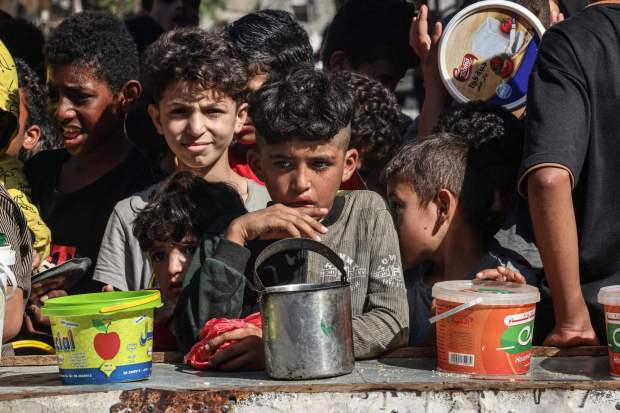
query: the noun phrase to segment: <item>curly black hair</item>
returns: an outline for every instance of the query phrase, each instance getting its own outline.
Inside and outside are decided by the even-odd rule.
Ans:
[[[511,112],[501,106],[488,102],[470,102],[463,104],[455,104],[443,111],[433,132],[442,132],[451,133],[463,138],[475,148],[485,153],[484,157],[487,161],[489,167],[501,168],[510,179],[505,185],[516,188],[517,176],[522,157],[524,140],[524,125]]]
[[[309,65],[302,65],[287,73],[271,78],[257,91],[250,96],[249,114],[254,124],[257,137],[269,144],[276,144],[294,140],[313,141],[329,141],[350,124],[353,114],[353,97],[346,83],[330,74],[315,69]],[[341,144],[346,148],[349,142],[350,133],[342,138]]]
[[[413,4],[404,0],[348,0],[339,10],[328,28],[322,50],[322,60],[324,67],[329,67],[329,60],[334,52],[340,50],[344,52],[352,66],[355,70],[363,63],[384,59],[395,63],[399,66],[411,67],[416,62],[416,58],[409,44],[409,33],[411,22],[415,12]]]
[[[149,46],[145,52],[143,64],[143,80],[146,89],[150,91],[154,102],[159,102],[166,88],[174,82],[182,81],[199,84],[204,89],[211,89],[229,96],[238,102],[246,99],[248,76],[246,66],[230,42],[221,32],[210,32],[197,28],[179,28],[166,33],[155,42]]]
[[[354,101],[354,109],[351,124],[351,136],[349,148],[357,149],[362,159],[364,171],[383,167],[401,145],[401,137],[399,132],[400,122],[400,110],[395,96],[379,82],[364,75],[346,71],[340,71],[332,76],[345,83],[353,93]]]
[[[136,215],[133,231],[143,251],[147,251],[154,246],[155,242],[168,243],[179,243],[187,236],[201,238],[209,226],[216,220],[224,216],[235,215],[240,215],[246,212],[243,202],[235,189],[224,183],[218,182],[208,182],[188,171],[181,171],[172,175],[149,203]]]
[[[279,10],[260,10],[246,15],[231,23],[225,28],[225,32],[248,65],[249,70],[252,75],[262,72],[283,72],[302,63],[312,63],[314,58],[308,35],[304,29],[294,18],[290,13]]]
[[[61,148],[62,143],[57,133],[51,127],[47,115],[47,97],[42,85],[38,77],[26,62],[18,58],[15,61],[18,77],[20,92],[24,96],[24,100],[28,115],[26,119],[25,128],[27,129],[34,125],[40,126],[41,132],[37,150],[45,150]],[[28,160],[33,154],[29,151],[25,151],[21,149],[19,156],[22,161]]]
[[[0,24],[0,39],[5,45],[10,52],[13,58],[21,58],[35,71],[41,79],[44,74],[44,57],[43,53],[44,43],[44,36],[41,30],[35,25],[21,18],[6,21]]]
[[[113,93],[117,93],[127,81],[139,79],[139,59],[136,45],[122,21],[108,12],[98,11],[85,11],[66,18],[52,33],[45,48],[45,53],[48,64],[74,64],[92,69],[98,78],[105,81],[110,87]]]

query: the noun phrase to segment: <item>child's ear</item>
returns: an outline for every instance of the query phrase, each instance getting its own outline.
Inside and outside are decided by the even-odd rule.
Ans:
[[[457,204],[457,200],[453,193],[447,189],[443,188],[437,192],[435,199],[435,204],[437,208],[437,221],[438,225],[451,221],[456,209]]]
[[[345,182],[349,180],[358,167],[359,154],[357,149],[350,149],[346,151],[344,161],[344,166],[343,171],[342,182]]]
[[[248,112],[248,105],[246,102],[242,102],[239,106],[237,110],[236,122],[234,132],[236,134],[240,132],[247,118]]]
[[[261,181],[264,181],[264,175],[261,168],[260,161],[260,154],[258,150],[254,147],[247,151],[247,160],[252,170]]]
[[[329,59],[328,63],[328,67],[327,69],[331,71],[349,70],[353,69],[348,58],[344,51],[337,50],[332,53]]]
[[[149,104],[147,108],[148,113],[157,131],[160,135],[164,135],[161,121],[160,111],[157,104]]]
[[[137,102],[140,97],[142,93],[142,86],[140,82],[136,80],[130,80],[124,84],[119,93],[119,102],[123,111],[123,112],[127,113],[131,106]]]
[[[41,133],[41,128],[37,125],[32,125],[25,131],[24,136],[24,140],[22,146],[23,150],[29,151],[33,149],[38,143],[40,139]]]

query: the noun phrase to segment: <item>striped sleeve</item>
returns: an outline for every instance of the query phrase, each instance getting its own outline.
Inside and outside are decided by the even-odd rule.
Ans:
[[[23,214],[17,205],[10,197],[4,188],[0,185],[0,233],[5,234],[8,242],[16,254],[16,263],[10,267],[16,277],[17,287],[22,288],[25,299],[29,296],[31,281],[32,247],[32,236],[28,229],[26,221]]]

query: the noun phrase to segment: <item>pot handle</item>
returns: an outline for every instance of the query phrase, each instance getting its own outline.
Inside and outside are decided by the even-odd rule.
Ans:
[[[319,242],[305,238],[286,238],[273,243],[263,250],[258,256],[254,265],[254,281],[259,292],[264,291],[265,288],[258,275],[258,269],[267,259],[276,254],[284,251],[293,250],[306,250],[318,253],[324,257],[340,271],[341,275],[341,283],[345,284],[348,282],[343,260],[333,251],[325,245]]]

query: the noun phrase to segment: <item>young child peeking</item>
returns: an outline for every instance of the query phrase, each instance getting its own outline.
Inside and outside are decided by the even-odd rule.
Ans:
[[[171,176],[156,193],[150,203],[137,214],[134,223],[133,232],[141,248],[148,256],[166,307],[174,307],[179,299],[182,287],[184,273],[204,232],[219,219],[230,214],[240,215],[246,211],[238,193],[226,183],[209,183],[188,171],[181,171]],[[176,339],[169,331],[170,314],[165,312],[155,325],[155,340],[154,345],[156,351],[172,351],[177,349]]]
[[[342,196],[335,196],[342,182],[349,178],[357,166],[357,150],[348,150],[353,99],[346,85],[309,66],[303,66],[285,75],[271,77],[250,99],[250,114],[256,128],[257,148],[248,155],[252,168],[264,182],[275,204],[265,209],[244,215],[232,221],[222,237],[206,237],[185,274],[184,291],[175,313],[177,337],[184,348],[188,348],[196,342],[200,328],[212,317],[240,318],[257,311],[256,296],[246,289],[246,277],[251,277],[255,256],[274,240],[289,237],[306,237],[320,241],[333,250],[343,259],[351,283],[354,351],[357,358],[376,357],[387,350],[406,344],[408,332],[408,311],[396,232],[387,206],[378,194],[368,191],[354,191]],[[294,250],[274,256],[259,269],[266,285],[306,282],[312,283],[336,281],[340,276],[333,266],[320,256]],[[260,369],[264,367],[264,350],[260,328],[248,327],[223,334],[207,343],[209,352],[228,340],[241,340],[237,344],[216,353],[210,360],[211,367],[224,370],[247,369]]]
[[[410,311],[410,345],[424,344],[432,330],[429,322],[432,300],[431,289],[434,282],[477,277],[511,281],[525,282],[525,278],[516,272],[528,273],[529,269],[519,256],[499,246],[490,251],[486,244],[493,232],[485,228],[486,219],[493,201],[493,183],[482,176],[484,169],[478,152],[463,138],[447,134],[437,134],[429,137],[420,142],[404,146],[385,168],[383,176],[387,184],[390,208],[393,212],[399,238],[404,267],[409,269],[406,279]]]

